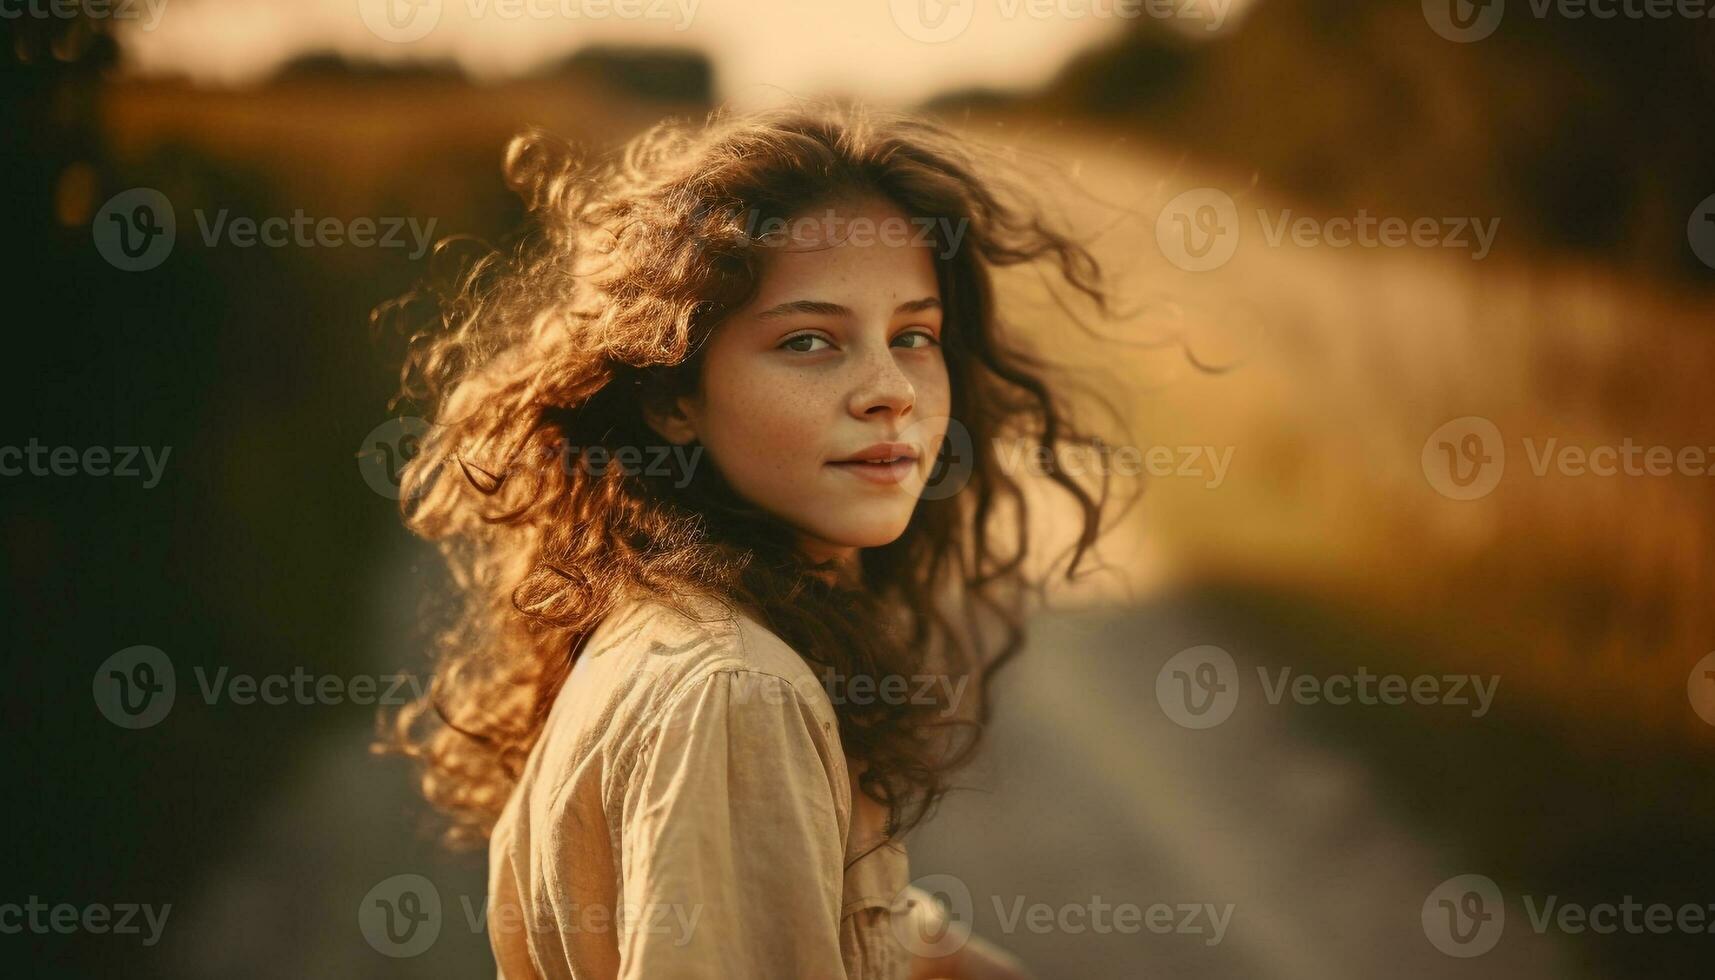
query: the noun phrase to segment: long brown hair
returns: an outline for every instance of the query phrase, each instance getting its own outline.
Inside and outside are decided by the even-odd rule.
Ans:
[[[1027,572],[1029,516],[1024,491],[996,456],[996,440],[1019,440],[1076,512],[1079,529],[1059,567],[1071,577],[1101,530],[1108,486],[1086,487],[1059,468],[1060,448],[1083,442],[1038,360],[1007,341],[995,305],[991,268],[1043,262],[1105,313],[1108,303],[1096,260],[1067,234],[1052,230],[1022,192],[983,169],[978,151],[937,124],[908,115],[833,104],[805,104],[742,115],[717,110],[703,127],[666,121],[595,163],[539,132],[513,139],[504,168],[530,219],[509,247],[487,251],[453,276],[376,311],[379,319],[406,317],[421,299],[433,300],[435,327],[413,336],[403,394],[429,406],[434,424],[400,483],[407,526],[439,544],[465,602],[455,624],[439,637],[439,660],[429,694],[384,723],[382,745],[420,760],[424,795],[453,818],[452,840],[479,841],[492,829],[582,643],[625,594],[714,597],[752,612],[826,677],[880,679],[929,673],[974,680],[957,706],[942,700],[955,685],[934,685],[935,703],[836,703],[844,752],[860,766],[862,791],[890,809],[896,831],[914,827],[947,789],[947,774],[968,759],[990,714],[988,680],[1021,647],[1023,603],[1043,586]],[[951,385],[953,429],[924,496],[899,540],[861,552],[862,587],[839,585],[797,553],[785,528],[736,497],[711,466],[667,473],[654,468],[572,466],[567,453],[660,444],[643,419],[643,405],[696,387],[701,345],[723,318],[754,296],[768,251],[753,230],[853,193],[881,196],[937,234],[935,260],[945,313],[944,350]]]

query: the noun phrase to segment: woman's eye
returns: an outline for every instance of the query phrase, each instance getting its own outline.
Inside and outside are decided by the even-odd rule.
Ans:
[[[804,334],[789,339],[781,344],[781,348],[799,352],[812,352],[830,346],[824,338],[810,334]],[[816,347],[818,343],[822,347]]]
[[[933,346],[939,343],[931,333],[919,330],[902,334],[895,338],[895,345],[913,348],[919,348]]]

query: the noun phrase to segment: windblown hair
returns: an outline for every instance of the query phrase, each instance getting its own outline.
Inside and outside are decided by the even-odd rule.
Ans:
[[[818,103],[741,115],[717,110],[704,126],[664,122],[598,162],[537,132],[513,139],[504,168],[530,219],[515,239],[375,313],[382,321],[432,299],[434,328],[412,335],[402,396],[426,404],[434,419],[400,481],[407,526],[439,545],[465,603],[454,625],[438,637],[439,661],[428,695],[383,722],[380,746],[419,760],[425,796],[452,817],[451,842],[478,843],[491,831],[583,642],[624,597],[643,594],[676,604],[697,595],[752,613],[826,678],[971,677],[960,704],[835,704],[844,753],[855,762],[863,792],[889,808],[895,834],[916,825],[948,788],[947,776],[973,753],[989,715],[988,680],[1022,646],[1021,610],[1047,573],[1027,573],[1030,522],[1024,489],[1000,464],[995,442],[1008,439],[1046,466],[1080,523],[1075,541],[1048,567],[1072,577],[1100,532],[1109,487],[1086,487],[1058,467],[1061,447],[1091,441],[1073,429],[1061,397],[1044,380],[1047,365],[1003,337],[990,269],[1040,262],[1108,313],[1097,261],[1067,234],[1053,230],[1023,194],[982,170],[979,153],[942,127],[910,115]],[[839,583],[796,552],[790,530],[737,497],[711,465],[665,475],[651,467],[577,466],[568,454],[660,444],[643,418],[646,404],[697,390],[702,345],[723,318],[753,298],[772,246],[753,230],[832,202],[867,195],[884,199],[912,218],[945,219],[965,229],[963,239],[934,243],[954,420],[926,491],[899,540],[861,552],[861,588]]]

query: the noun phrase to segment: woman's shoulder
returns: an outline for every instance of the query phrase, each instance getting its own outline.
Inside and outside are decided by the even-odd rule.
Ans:
[[[575,697],[589,694],[579,675],[584,675],[593,686],[605,688],[639,712],[657,711],[721,674],[739,674],[747,683],[790,687],[818,713],[832,714],[832,705],[817,675],[799,653],[761,622],[736,604],[709,596],[666,596],[632,593],[621,598],[583,646],[565,693]]]
[[[789,719],[798,719],[813,740],[824,742],[833,765],[839,765],[837,717],[828,693],[804,659],[781,638],[734,604],[705,597],[665,597],[632,593],[619,599],[583,644],[555,698],[521,782],[533,785],[546,779],[553,787],[544,799],[568,799],[565,787],[589,776],[597,780],[604,800],[622,792],[645,749],[659,745],[664,732],[679,740],[705,728],[699,712],[718,700],[723,723],[754,735],[771,731]],[[789,703],[800,710],[781,711]]]

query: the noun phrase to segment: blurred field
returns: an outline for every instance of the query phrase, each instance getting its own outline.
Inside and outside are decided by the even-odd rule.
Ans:
[[[1221,482],[1175,475],[1150,480],[1144,509],[1104,556],[1129,570],[1128,585],[1234,583],[1347,606],[1404,622],[1445,645],[1445,668],[1506,670],[1515,691],[1598,729],[1645,729],[1665,740],[1707,740],[1707,729],[1685,703],[1686,673],[1709,647],[1715,514],[1708,476],[1536,476],[1522,442],[1703,446],[1710,441],[1706,374],[1715,360],[1715,300],[1707,290],[1616,274],[1590,262],[1537,261],[1499,235],[1495,253],[1483,261],[1418,249],[1271,246],[1249,218],[1230,263],[1206,274],[1181,271],[1164,259],[1155,241],[1155,216],[1172,196],[1199,187],[1227,188],[1244,208],[1306,213],[1302,205],[1252,186],[1245,175],[1213,172],[1107,133],[1027,118],[972,120],[976,136],[1022,148],[1049,186],[1057,169],[1071,183],[1069,224],[1098,231],[1097,252],[1117,276],[1128,315],[1111,324],[1081,317],[1104,338],[1093,339],[1057,311],[1028,276],[1011,281],[1012,311],[1041,351],[1066,363],[1089,386],[1116,399],[1138,445],[1231,447],[1233,464]],[[1438,494],[1422,469],[1423,444],[1441,423],[1466,414],[1492,419],[1508,442],[1506,473],[1492,495],[1471,502]]]

